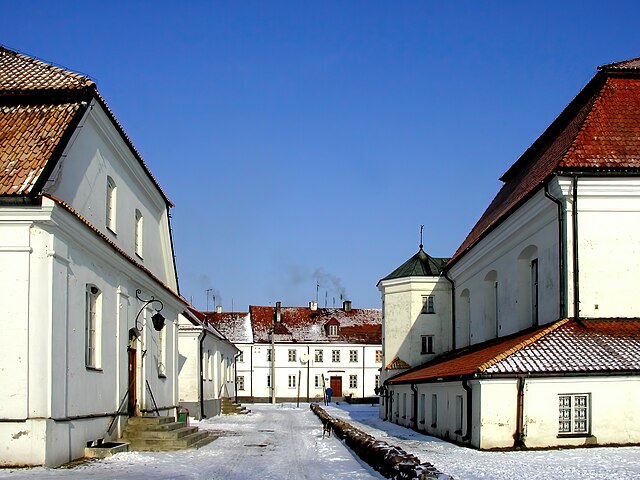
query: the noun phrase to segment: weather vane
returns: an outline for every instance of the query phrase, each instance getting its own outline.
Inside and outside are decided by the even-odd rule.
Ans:
[[[422,249],[423,247],[423,231],[424,225],[420,225],[420,243],[419,248]]]

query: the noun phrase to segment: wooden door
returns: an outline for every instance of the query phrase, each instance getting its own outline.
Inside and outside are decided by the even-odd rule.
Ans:
[[[336,397],[342,397],[342,378],[339,376],[331,376],[330,379],[330,386],[333,391],[333,396]]]
[[[137,381],[136,377],[137,371],[137,353],[136,349],[130,347],[128,350],[128,364],[129,370],[128,381],[128,413],[130,417],[135,415],[137,399]]]

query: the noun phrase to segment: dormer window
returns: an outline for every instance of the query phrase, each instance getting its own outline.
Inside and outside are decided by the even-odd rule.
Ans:
[[[116,198],[117,190],[116,185],[113,179],[109,176],[107,179],[106,202],[106,227],[110,230],[115,233],[116,231]]]
[[[330,319],[325,325],[325,332],[327,336],[332,337],[337,337],[339,334],[339,326],[340,324],[338,320],[334,318]]]
[[[329,325],[329,336],[337,336],[338,334],[338,326],[336,325]]]

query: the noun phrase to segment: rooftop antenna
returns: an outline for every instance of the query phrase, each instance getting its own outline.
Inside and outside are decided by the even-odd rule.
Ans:
[[[328,291],[325,291],[325,308],[327,308],[327,295]]]
[[[317,279],[316,288],[316,305],[318,302],[319,286],[319,282]]]
[[[423,233],[424,225],[420,225],[420,243],[419,248],[422,249],[423,249]]]

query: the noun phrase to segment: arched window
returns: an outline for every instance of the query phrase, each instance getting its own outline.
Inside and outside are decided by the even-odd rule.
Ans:
[[[142,257],[143,238],[143,217],[140,210],[136,209],[135,212],[135,252],[138,256]]]
[[[456,346],[461,347],[467,346],[471,344],[472,334],[470,312],[471,312],[470,305],[470,293],[468,289],[464,289],[461,293],[459,298],[457,319],[456,319],[458,334]]]
[[[117,188],[115,182],[109,175],[107,178],[106,201],[106,227],[110,230],[115,233],[116,231],[116,204]]]
[[[102,319],[102,311],[101,292],[96,286],[87,284],[85,298],[86,305],[85,326],[85,364],[87,368],[98,369],[101,367],[101,341]]]
[[[484,297],[484,338],[485,340],[498,337],[500,328],[499,321],[498,275],[496,271],[492,270],[485,276],[484,283],[485,294]]]
[[[538,248],[534,245],[530,245],[521,252],[518,258],[518,318],[520,328],[525,328],[539,324],[538,311],[538,302],[539,298],[538,283]]]

